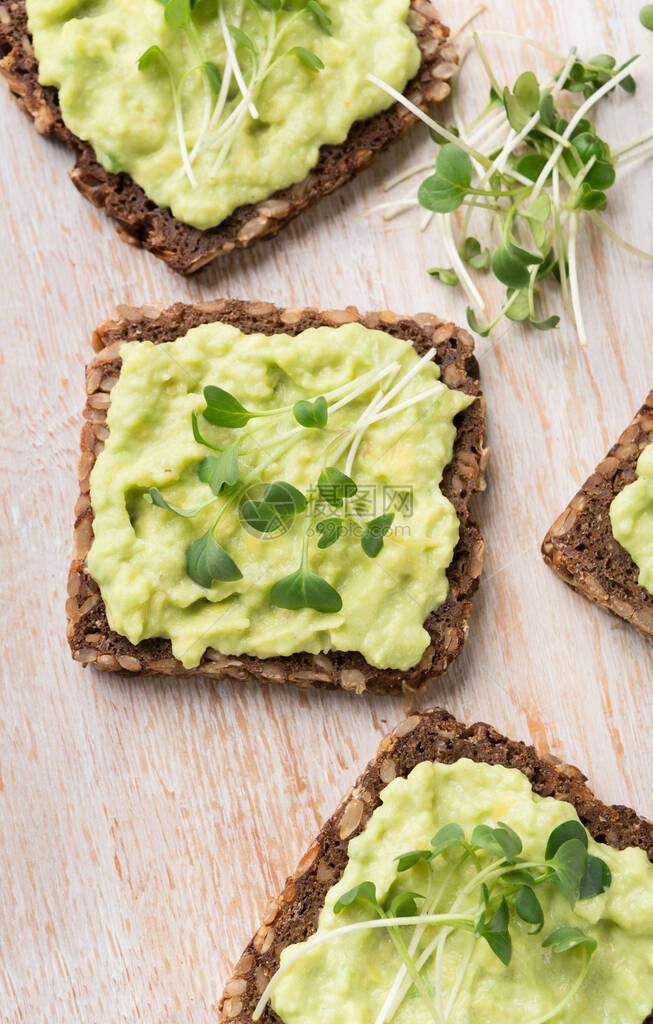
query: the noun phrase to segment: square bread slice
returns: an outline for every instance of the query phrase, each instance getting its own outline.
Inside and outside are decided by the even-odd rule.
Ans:
[[[322,146],[318,163],[303,181],[276,192],[260,203],[241,206],[217,227],[203,231],[178,221],[169,210],[156,206],[128,174],[110,174],[96,159],[93,148],[69,131],[62,120],[56,89],[39,85],[38,66],[29,37],[25,0],[0,0],[0,70],[21,106],[34,121],[36,130],[63,143],[75,153],[75,165],[69,175],[81,194],[106,213],[123,240],[149,250],[181,274],[192,274],[216,257],[273,236],[306,209],[347,182],[404,133],[418,118],[398,103],[370,119],[356,123],[343,144]],[[417,39],[422,55],[421,69],[405,89],[405,96],[423,110],[450,95],[449,81],[458,69],[458,55],[448,43],[449,29],[442,25],[430,0],[411,0],[409,24]]]
[[[74,534],[74,554],[68,582],[67,633],[73,656],[82,665],[94,664],[98,669],[139,674],[208,675],[312,687],[397,693],[421,691],[429,679],[443,674],[462,648],[468,633],[474,593],[482,570],[484,550],[480,532],[470,516],[470,502],[474,492],[484,489],[483,473],[488,455],[484,443],[485,404],[479,391],[478,368],[471,336],[465,331],[428,313],[408,318],[389,312],[360,314],[353,306],[345,310],[281,309],[269,303],[221,300],[193,305],[177,304],[162,311],[149,307],[119,310],[120,319],[106,321],[96,330],[93,341],[97,354],[86,370],[87,399],[79,465],[80,489]],[[245,332],[298,334],[308,328],[356,322],[411,342],[420,356],[434,346],[443,381],[449,386],[480,397],[457,417],[457,434],[451,462],[445,471],[441,487],[454,506],[460,522],[460,538],[448,570],[449,592],[445,603],[429,615],[424,625],[432,640],[419,663],[407,672],[372,668],[359,653],[302,654],[264,659],[249,656],[227,657],[208,649],[197,668],[187,669],[172,655],[170,640],[144,640],[136,646],[110,629],[98,586],[86,571],[86,557],[93,539],[93,515],[89,495],[89,475],[108,434],[106,417],[111,398],[110,391],[121,370],[120,349],[122,342],[146,339],[154,343],[174,341],[196,325],[218,321],[228,323]]]
[[[251,1016],[266,985],[278,968],[281,952],[286,946],[308,939],[315,931],[328,890],[339,880],[346,866],[349,840],[362,831],[379,803],[382,789],[397,776],[406,777],[418,763],[427,760],[450,764],[461,758],[518,769],[525,774],[537,795],[570,802],[594,839],[617,848],[640,847],[653,862],[653,825],[624,806],[605,806],[591,792],[581,771],[547,754],[539,755],[532,746],[506,738],[489,725],[478,723],[467,727],[441,708],[431,708],[405,719],[380,745],[377,753],[313,842],[279,896],[268,904],[261,924],[239,960],[225,988],[219,1009],[219,1021],[235,1024],[250,1024]],[[280,1019],[268,1005],[260,1018],[261,1024],[280,1024]],[[652,1013],[643,1024],[653,1024]]]
[[[643,449],[653,441],[653,390],[635,417],[547,533],[542,545],[544,560],[559,577],[590,600],[637,627],[648,640],[653,639],[653,597],[638,582],[639,570],[628,553],[614,538],[609,517],[610,506],[615,496],[636,478],[636,464]]]

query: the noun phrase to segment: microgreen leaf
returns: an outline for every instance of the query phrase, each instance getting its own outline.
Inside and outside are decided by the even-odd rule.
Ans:
[[[470,188],[473,174],[473,166],[470,157],[455,144],[448,143],[441,148],[436,161],[435,174],[423,181],[418,191],[418,200],[422,206],[431,211],[443,213],[451,212],[461,205]]]
[[[295,45],[287,51],[288,57],[292,55],[297,57],[305,67],[314,72],[323,70],[325,66],[322,60],[314,53],[305,47],[300,45]]]
[[[267,486],[263,498],[264,502],[272,507],[281,517],[286,518],[299,514],[307,508],[307,500],[304,494],[292,485],[284,481],[275,481]]]
[[[573,926],[564,926],[557,929],[546,937],[542,943],[543,948],[552,948],[554,953],[561,953],[580,946],[584,947],[589,955],[593,953],[597,947],[597,941],[586,935],[579,929]]]
[[[511,289],[521,289],[527,287],[530,281],[530,276],[527,266],[516,257],[504,243],[495,251],[492,262],[492,269],[498,280]]]
[[[450,848],[461,845],[466,845],[465,835],[461,826],[455,823],[451,823],[442,827],[434,836],[431,840],[431,845],[433,849],[433,857],[437,856],[441,853]]]
[[[543,169],[547,161],[546,157],[541,154],[531,152],[523,155],[518,159],[515,168],[518,173],[534,181],[536,181]]]
[[[603,860],[590,854],[587,858],[586,870],[580,883],[580,899],[589,899],[601,894],[610,887],[612,879],[610,868]]]
[[[508,930],[509,920],[509,911],[507,903],[504,898],[488,923],[484,919],[480,936],[485,939],[496,956],[507,966],[510,962],[512,954],[512,941]]]
[[[163,497],[159,489],[155,487],[151,487],[149,491],[149,497],[153,505],[163,509],[183,518],[193,518],[204,508],[213,503],[214,498],[192,509],[186,510],[180,508],[167,502]]]
[[[198,466],[198,478],[203,482],[208,483],[215,495],[219,495],[225,486],[230,487],[236,483],[239,475],[238,456],[239,439],[217,456],[206,456]]]
[[[380,910],[374,883],[370,881],[364,881],[342,895],[336,902],[333,907],[334,913],[338,914],[345,908],[360,900],[373,906],[375,910]]]
[[[580,839],[573,838],[562,843],[552,858],[547,860],[549,866],[553,868],[554,873],[553,878],[563,894],[570,904],[573,907],[579,897],[581,881],[585,873],[587,860],[587,854],[586,847]]]
[[[557,315],[552,315],[547,318],[539,321],[530,317],[529,321],[531,326],[537,330],[546,331],[556,328],[560,322],[560,317]]]
[[[203,62],[201,66],[204,72],[212,92],[216,96],[219,94],[222,82],[222,77],[219,68],[211,61],[208,60]]]
[[[350,477],[334,467],[326,467],[321,471],[318,481],[318,490],[321,498],[334,508],[341,508],[344,500],[351,498],[357,493],[357,485]]]
[[[163,63],[169,69],[168,59],[162,49],[158,45],[154,44],[147,48],[139,58],[137,65],[140,71],[146,69],[154,65],[159,62]]]
[[[247,33],[238,26],[230,24],[228,27],[230,33],[235,42],[251,52],[253,55],[258,56],[258,50],[255,43]]]
[[[306,10],[313,14],[323,32],[328,35],[331,35],[331,31],[332,21],[322,5],[316,0],[307,0],[306,5]]]
[[[518,892],[515,902],[515,910],[519,917],[526,922],[537,926],[530,934],[535,934],[540,931],[544,924],[544,914],[540,903],[532,888],[524,886]]]
[[[225,449],[214,445],[207,441],[202,435],[199,429],[198,418],[196,412],[193,410],[191,414],[191,419],[193,435],[196,442],[215,451],[221,452]]]
[[[483,849],[499,857],[512,861],[516,860],[522,849],[522,842],[514,831],[504,824],[494,828],[483,824],[475,827],[472,834],[471,841],[472,848]]]
[[[587,850],[588,844],[588,833],[579,821],[572,819],[564,822],[552,830],[549,836],[545,850],[545,860],[550,860],[564,843],[572,839],[576,839],[582,843]]]
[[[299,400],[293,407],[293,414],[298,423],[307,428],[325,427],[328,421],[328,406],[325,398],[321,396],[312,401],[308,400]]]
[[[211,529],[188,547],[186,554],[186,569],[191,579],[203,588],[210,588],[215,580],[226,582],[236,581],[242,578],[242,573],[236,564],[220,544],[216,542]]]
[[[320,537],[317,545],[319,549],[324,549],[329,547],[339,539],[344,529],[343,519],[337,517],[330,517],[317,522],[316,529]]]
[[[490,325],[480,326],[477,319],[475,311],[472,307],[468,306],[466,309],[466,316],[469,327],[481,336],[486,338],[490,333],[491,329]]]
[[[188,25],[191,15],[191,5],[190,0],[165,0],[165,10],[164,14],[165,20],[171,28],[184,28]]]
[[[417,908],[416,899],[421,899],[425,898],[421,894],[412,892],[400,892],[391,901],[386,911],[387,915],[392,918],[401,917],[412,917],[417,915]]]
[[[639,18],[642,26],[648,30],[653,32],[653,4],[647,4],[640,9]]]
[[[370,558],[375,558],[382,549],[384,541],[383,539],[389,530],[394,520],[394,513],[388,513],[375,518],[367,522],[361,538],[361,546],[366,555]]]
[[[462,258],[470,265],[478,270],[487,270],[490,264],[490,253],[488,247],[482,248],[479,240],[472,236],[468,236],[464,241],[461,253]]]
[[[517,297],[511,302],[509,308],[506,308],[505,315],[511,320],[517,322],[521,322],[528,319],[530,315],[530,309],[529,292],[528,287],[518,291]],[[507,295],[508,299],[512,299],[515,292],[509,289]]]
[[[325,614],[338,613],[342,607],[342,600],[339,594],[325,579],[301,566],[297,571],[285,577],[273,584],[269,596],[270,603],[276,606],[287,609],[294,610],[309,608]]]
[[[209,422],[217,426],[229,428],[238,428],[246,425],[253,415],[229,392],[215,385],[206,386],[203,392],[207,405],[203,415]]]
[[[417,850],[410,851],[395,858],[397,865],[397,872],[400,873],[409,869],[419,862],[431,860],[435,855],[434,851],[430,850]]]
[[[248,499],[241,506],[241,514],[246,523],[253,529],[262,534],[273,534],[284,527],[284,520],[275,508],[264,501]]]
[[[451,268],[437,268],[436,267],[428,269],[427,273],[432,276],[437,276],[442,284],[452,287],[458,286],[459,280],[457,273]]]

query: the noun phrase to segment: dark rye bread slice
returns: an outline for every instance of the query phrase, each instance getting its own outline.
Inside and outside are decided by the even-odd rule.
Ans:
[[[285,946],[308,939],[314,932],[328,890],[340,879],[346,866],[349,841],[362,830],[380,802],[379,793],[396,776],[407,776],[418,763],[427,760],[450,764],[465,756],[473,761],[519,769],[526,776],[537,794],[570,802],[593,838],[619,849],[632,846],[642,848],[653,862],[653,825],[624,806],[604,806],[587,787],[582,772],[546,754],[539,755],[532,746],[506,738],[489,725],[478,723],[467,727],[440,708],[432,708],[407,718],[381,742],[378,752],[315,839],[279,896],[268,904],[260,927],[243,953],[226,985],[219,1009],[219,1021],[235,1024],[251,1024],[251,1015],[265,987],[278,968],[280,955]],[[280,1019],[268,1005],[260,1019],[263,1024],[280,1024]],[[652,1013],[643,1024],[653,1024]]]
[[[609,514],[611,502],[622,489],[636,479],[636,463],[643,449],[653,441],[653,390],[636,416],[550,529],[543,542],[542,551],[546,563],[567,583],[590,600],[636,626],[645,637],[653,640],[653,597],[638,582],[639,570],[628,553],[613,537]]]
[[[273,236],[300,213],[347,182],[393,142],[400,138],[417,117],[397,103],[378,115],[354,125],[344,143],[322,147],[317,165],[302,182],[274,193],[263,202],[240,207],[216,228],[201,231],[177,220],[168,209],[157,207],[127,173],[111,174],[100,165],[91,146],[74,135],[64,125],[55,88],[41,86],[38,80],[38,66],[29,37],[25,0],[0,0],[0,70],[23,109],[32,117],[38,133],[55,138],[73,150],[76,162],[71,174],[72,181],[86,198],[106,212],[123,240],[147,249],[181,274],[192,274],[216,257]],[[430,0],[411,0],[409,24],[416,36],[422,55],[421,69],[405,89],[405,96],[422,109],[449,96],[449,81],[457,69],[458,54],[448,43],[449,29],[442,25]]]
[[[312,309],[281,309],[267,303],[221,300],[194,305],[177,304],[163,311],[147,308],[120,310],[121,319],[107,321],[96,330],[93,344],[98,353],[86,372],[87,399],[79,468],[81,498],[77,502],[73,562],[69,576],[67,609],[69,638],[74,658],[83,665],[92,663],[99,669],[143,674],[208,675],[323,688],[399,693],[420,691],[429,679],[443,674],[462,648],[468,633],[473,594],[477,588],[483,562],[483,543],[478,529],[469,516],[472,493],[484,488],[483,473],[488,453],[484,447],[484,397],[479,393],[478,370],[470,334],[427,313],[411,318],[388,312],[360,314],[355,308],[322,312]],[[99,588],[86,571],[86,556],[93,540],[93,514],[89,497],[89,475],[107,436],[106,414],[110,403],[110,391],[120,372],[119,350],[122,342],[147,339],[155,343],[175,340],[196,325],[218,321],[232,324],[245,333],[286,333],[294,336],[308,328],[358,322],[411,342],[420,355],[435,346],[443,381],[450,386],[480,397],[456,418],[457,432],[453,457],[443,476],[442,491],[452,502],[460,521],[460,538],[448,571],[449,591],[445,604],[428,616],[425,626],[432,640],[418,665],[407,672],[373,669],[359,653],[300,654],[263,660],[252,656],[226,657],[209,649],[196,669],[187,670],[172,655],[169,640],[146,640],[135,646],[109,628]]]

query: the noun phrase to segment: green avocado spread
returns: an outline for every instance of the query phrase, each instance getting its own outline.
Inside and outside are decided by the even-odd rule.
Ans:
[[[375,115],[394,101],[365,78],[371,72],[401,92],[419,67],[420,55],[415,36],[406,23],[410,0],[324,0],[290,4],[279,12],[271,0],[203,0],[187,5],[188,23],[175,28],[185,5],[178,0],[27,0],[27,11],[42,84],[56,86],[65,125],[77,136],[91,143],[101,164],[111,172],[127,171],[157,206],[170,208],[177,219],[201,229],[216,226],[243,204],[255,203],[303,179],[317,163],[321,145],[343,143],[354,122]]]
[[[572,906],[553,882],[534,887],[545,917],[542,931],[511,914],[512,957],[507,967],[484,940],[465,930],[449,932],[438,969],[436,948],[420,969],[426,993],[432,998],[431,1012],[413,984],[393,1016],[380,1014],[402,963],[385,927],[350,932],[325,942],[301,956],[278,979],[271,1005],[285,1024],[370,1024],[382,1020],[396,1024],[473,1024],[641,1024],[653,1007],[653,868],[642,849],[617,850],[589,839],[588,854],[603,860],[612,875],[609,888]],[[449,909],[457,898],[460,911],[477,902],[482,907],[480,886],[460,895],[477,870],[469,856],[461,865],[461,848],[448,848],[427,867],[422,860],[399,875],[395,858],[407,851],[427,849],[435,832],[455,821],[468,837],[476,826],[503,823],[515,830],[523,842],[522,857],[528,863],[543,859],[549,833],[564,822],[579,822],[572,805],[534,794],[526,777],[517,770],[460,760],[451,765],[423,761],[405,778],[397,778],[384,789],[378,806],[362,833],[350,842],[345,873],[327,894],[315,939],[347,925],[375,917],[370,908],[358,902],[334,913],[338,900],[364,880],[375,883],[378,900],[407,889],[419,895],[418,903],[435,893],[436,907]],[[581,930],[594,949],[581,985],[573,992],[584,967],[586,945],[559,951],[542,945],[549,931],[570,927]],[[289,946],[281,955],[281,968],[289,962],[301,946]],[[405,945],[410,946],[415,925],[400,927]],[[438,934],[433,925],[423,933],[418,950]],[[440,982],[442,1016],[435,996],[436,976]],[[559,1013],[554,1010],[570,992],[571,997]],[[488,864],[488,855],[482,852],[480,868]],[[490,889],[492,875],[485,876]]]
[[[649,594],[653,595],[653,444],[649,444],[642,452],[637,463],[637,479],[627,486],[613,499],[610,509],[610,516],[613,535],[627,552],[640,570],[638,582]]]
[[[475,399],[445,386],[433,361],[420,360],[411,344],[357,324],[306,330],[296,337],[243,334],[227,324],[215,323],[197,327],[173,343],[131,342],[121,346],[122,368],[108,411],[109,436],[91,474],[94,539],[87,566],[100,587],[111,627],[134,643],[150,637],[170,638],[174,655],[188,667],[196,666],[209,646],[227,655],[252,654],[263,658],[300,652],[358,651],[374,666],[405,670],[418,663],[430,641],[423,624],[429,613],[445,601],[448,590],[446,572],[460,533],[455,508],[439,489],[444,470],[451,459],[456,430],[453,418]],[[239,440],[240,485],[253,498],[264,484],[281,480],[310,495],[327,461],[358,483],[355,506],[336,544],[319,548],[319,521],[343,515],[343,509],[326,506],[318,493],[313,520],[298,514],[283,533],[263,537],[244,522],[238,488],[232,501],[220,497],[188,519],[152,504],[149,490],[156,487],[164,500],[180,509],[195,509],[214,498],[210,485],[199,478],[198,468],[210,451],[196,440],[190,422],[195,411],[204,440],[223,449]],[[338,590],[343,607],[327,612],[308,607],[292,610],[270,604],[271,585],[297,570],[305,546],[309,569]],[[208,531],[224,505],[214,536],[240,570],[243,578],[201,586],[188,575],[185,552]],[[238,430],[206,422],[205,386],[218,385],[259,416]],[[322,396],[329,407],[326,426],[303,428],[293,416],[293,403]],[[363,525],[384,514],[395,516],[380,551],[372,558],[362,548]],[[384,399],[386,406],[376,421],[371,403]]]

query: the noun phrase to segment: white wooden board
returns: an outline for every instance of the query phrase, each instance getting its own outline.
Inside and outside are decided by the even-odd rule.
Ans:
[[[105,219],[80,198],[67,179],[70,154],[38,137],[17,106],[0,96],[2,231],[2,509],[2,620],[5,632],[0,723],[0,1018],[1,1022],[187,1024],[212,1020],[223,983],[270,894],[274,893],[402,708],[395,700],[195,681],[143,680],[85,672],[71,660],[64,638],[64,601],[76,484],[76,454],[91,329],[119,304],[202,299],[225,295],[301,304],[430,311],[463,321],[464,302],[423,272],[443,259],[435,237],[418,234],[419,212],[386,224],[365,210],[383,199],[381,182],[430,148],[421,130],[360,178],[271,242],[183,281],[149,255],[123,245]],[[633,629],[597,610],[558,581],[542,563],[538,548],[546,529],[630,418],[653,383],[651,269],[589,233],[581,243],[590,344],[580,351],[568,322],[555,334],[526,333],[509,323],[479,348],[492,454],[488,491],[476,506],[487,544],[487,568],[476,603],[469,643],[447,678],[431,686],[424,703],[441,703],[466,720],[482,719],[582,766],[599,797],[653,814],[650,755],[653,714],[653,651]],[[551,0],[537,4],[497,0],[476,24],[506,27],[548,41],[561,52],[578,42],[586,54],[607,50],[623,58],[651,44],[637,21],[638,0]],[[611,218],[637,245],[652,248],[651,164],[611,193]],[[605,105],[599,123],[616,144],[651,127],[653,66],[640,72],[637,100],[620,95]],[[525,50],[502,42],[500,65],[510,83],[524,64]],[[443,0],[442,14],[453,25],[472,7]],[[464,94],[487,88],[476,66],[469,65]]]

